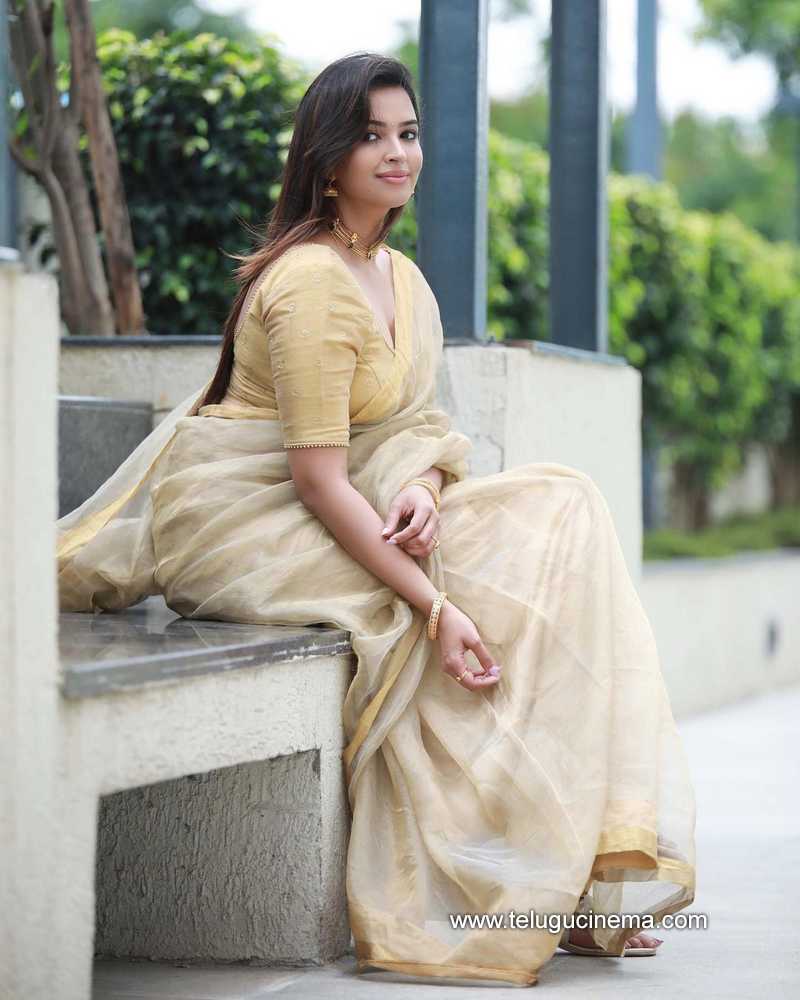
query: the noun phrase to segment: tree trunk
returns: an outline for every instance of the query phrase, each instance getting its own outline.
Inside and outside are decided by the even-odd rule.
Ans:
[[[673,467],[673,495],[672,499],[673,519],[681,530],[698,531],[708,527],[710,522],[710,514],[709,491],[701,476],[698,468],[695,464],[677,460]]]
[[[85,333],[113,336],[115,332],[115,320],[102,258],[97,238],[97,226],[78,150],[79,128],[71,116],[65,116],[64,127],[59,130],[59,136],[54,147],[53,170],[65,194],[71,218],[80,257],[86,300],[83,314],[90,319],[85,325]]]
[[[769,459],[772,494],[771,502],[772,509],[800,504],[800,394],[794,394],[791,401],[792,414],[790,428],[785,441],[768,446],[767,451]]]
[[[102,84],[102,78],[97,58],[95,34],[89,8],[89,0],[66,0],[65,9],[69,31],[73,74],[76,80],[77,110],[87,133],[93,174],[106,250],[106,256],[118,329],[121,334],[146,334],[144,315],[136,265],[134,245],[115,141]]]
[[[36,178],[43,187],[50,203],[54,241],[59,263],[59,294],[60,312],[69,332],[112,336],[114,332],[113,317],[86,184],[78,157],[77,128],[72,108],[62,108],[57,88],[52,44],[53,0],[10,0],[13,17],[9,19],[10,48],[14,67],[23,95],[28,122],[25,140],[32,143],[35,155],[31,155],[23,143],[13,137],[10,142],[11,153],[21,168]]]

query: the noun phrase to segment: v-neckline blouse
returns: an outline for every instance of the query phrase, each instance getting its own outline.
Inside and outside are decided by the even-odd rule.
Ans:
[[[385,322],[379,319],[360,283],[338,253],[330,245],[311,241],[292,245],[270,264],[252,288],[240,312],[237,322],[236,333],[238,334],[257,294],[265,283],[268,275],[278,263],[306,247],[323,247],[334,257],[342,272],[352,284],[373,322],[373,329],[394,359],[407,353],[406,336],[408,332],[407,325],[405,290],[402,270],[397,263],[397,258],[403,254],[384,244],[390,258],[390,271],[392,278],[394,305],[394,344],[390,343],[386,335],[392,336]]]
[[[395,342],[390,346],[386,322],[380,322],[362,286],[335,248],[311,241],[292,245],[271,262],[253,286],[243,304],[235,333],[235,358],[226,397],[218,404],[205,405],[200,415],[276,419],[280,417],[275,371],[276,363],[283,382],[287,384],[284,351],[299,351],[304,341],[295,345],[286,338],[286,318],[270,331],[270,308],[282,300],[288,314],[295,312],[295,301],[283,301],[309,293],[304,308],[318,308],[323,300],[313,286],[327,273],[327,293],[340,300],[327,304],[330,311],[341,307],[346,313],[314,349],[326,352],[326,358],[334,351],[326,378],[340,381],[345,367],[354,364],[349,396],[349,424],[360,424],[378,422],[397,410],[409,385],[408,375],[413,365],[416,313],[413,296],[412,264],[401,252],[388,247],[393,281]],[[331,444],[344,436],[330,431],[330,426],[345,420],[330,415],[321,437]],[[291,394],[299,398],[307,388],[300,381],[292,385]],[[302,434],[293,428],[287,441],[297,448]],[[323,394],[325,406],[333,407],[331,392],[340,390],[338,385]],[[324,360],[321,354],[309,362],[318,372]],[[302,248],[327,246],[326,254],[315,250],[301,255]],[[346,339],[354,355],[353,359],[342,345]],[[294,330],[301,336],[311,335],[312,330]],[[338,263],[328,264],[329,255],[334,254]],[[285,266],[276,274],[276,267],[283,262]],[[267,350],[263,347],[266,326]],[[319,378],[315,375],[309,380],[309,385]]]

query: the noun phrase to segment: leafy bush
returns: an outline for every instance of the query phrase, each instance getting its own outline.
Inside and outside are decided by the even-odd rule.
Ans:
[[[132,33],[113,28],[98,35],[98,52],[118,150],[133,231],[148,327],[151,332],[219,334],[236,289],[230,273],[235,263],[221,252],[241,252],[249,243],[241,222],[262,226],[271,205],[291,133],[291,111],[304,90],[294,70],[271,46],[236,42],[208,33],[177,32],[138,41]]]
[[[770,243],[732,216],[683,212],[669,186],[648,184],[633,178],[613,178],[612,183],[612,276],[610,281],[612,348],[642,370],[645,441],[655,438],[667,445],[667,459],[693,468],[693,481],[707,490],[720,487],[741,467],[747,444],[753,441],[772,442],[783,440],[790,431],[792,397],[800,388],[800,253],[793,245]],[[637,302],[633,288],[643,288]]]

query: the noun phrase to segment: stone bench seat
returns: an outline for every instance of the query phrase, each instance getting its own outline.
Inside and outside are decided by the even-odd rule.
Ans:
[[[326,963],[348,952],[350,939],[345,890],[345,864],[349,820],[341,753],[345,742],[340,711],[356,664],[347,631],[322,625],[297,628],[183,619],[166,607],[162,597],[152,597],[125,611],[96,614],[59,614],[60,681],[69,772],[80,778],[59,784],[63,816],[68,818],[72,870],[65,881],[75,895],[76,912],[92,913],[81,901],[94,892],[94,920],[84,929],[88,940],[94,935],[94,956],[297,965]]]
[[[299,627],[240,624],[210,620],[188,620],[168,608],[161,596],[149,598],[123,611],[94,614],[62,612],[60,616],[59,653],[63,677],[61,691],[66,698],[86,698],[156,684],[176,683],[187,677],[327,656],[351,654],[349,632],[322,624]]]

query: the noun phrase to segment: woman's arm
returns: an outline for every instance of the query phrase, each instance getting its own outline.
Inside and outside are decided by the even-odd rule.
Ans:
[[[352,486],[347,477],[347,449],[336,447],[306,447],[287,450],[297,493],[302,502],[328,529],[347,552],[362,565],[425,615],[429,616],[437,590],[412,556],[382,537],[383,520],[363,495]]]

